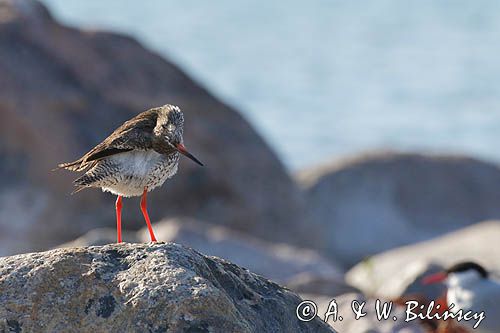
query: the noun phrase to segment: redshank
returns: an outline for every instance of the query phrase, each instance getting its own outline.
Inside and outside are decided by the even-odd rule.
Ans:
[[[121,221],[122,197],[142,196],[141,201],[141,210],[150,233],[151,241],[157,241],[153,231],[147,209],[147,193],[155,188],[160,186],[177,172],[180,154],[183,154],[198,164],[204,166],[198,159],[188,152],[183,143],[183,131],[184,119],[183,114],[177,106],[169,105],[150,109],[125,122],[104,140],[79,159],[72,162],[59,164],[58,167],[73,171],[87,171],[73,182],[77,188],[74,193],[86,188],[96,187],[117,195],[116,206],[117,241],[122,243]]]

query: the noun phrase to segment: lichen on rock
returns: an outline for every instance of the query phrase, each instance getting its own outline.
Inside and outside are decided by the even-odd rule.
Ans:
[[[205,256],[193,250],[174,243],[142,244],[124,244],[63,249],[0,258],[0,332],[263,332],[334,332],[330,327],[318,319],[308,322],[300,322],[295,315],[295,308],[302,301],[299,297],[288,290],[243,268],[218,258]]]

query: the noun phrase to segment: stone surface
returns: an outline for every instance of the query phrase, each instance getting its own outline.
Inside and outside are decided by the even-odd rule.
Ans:
[[[298,177],[307,194],[307,208],[311,229],[317,229],[322,231],[317,241],[312,244],[326,255],[330,254],[341,261],[347,266],[353,265],[366,257],[392,248],[428,239],[486,219],[500,218],[500,169],[496,165],[465,157],[391,153],[378,153],[336,163],[304,171]]]
[[[318,319],[308,322],[301,322],[296,318],[295,308],[302,301],[298,296],[280,286],[226,261],[213,257],[204,256],[193,250],[172,243],[151,245],[139,244],[126,244],[95,247],[64,249],[0,258],[0,331],[35,332],[293,332],[334,332],[331,328]]]
[[[434,299],[444,291],[444,286],[423,286],[420,278],[443,267],[447,267],[461,261],[472,260],[481,264],[495,276],[500,277],[500,247],[498,243],[500,239],[500,221],[487,221],[463,229],[435,239],[388,251],[375,256],[366,261],[355,266],[347,273],[346,278],[350,284],[357,287],[366,294],[390,298],[395,298],[408,294],[421,294],[430,299]]]
[[[264,238],[294,241],[304,240],[304,233],[296,230],[300,224],[302,201],[299,191],[279,160],[253,128],[234,109],[218,100],[174,65],[127,36],[99,31],[85,31],[64,26],[55,21],[45,7],[37,2],[26,0],[0,0],[0,161],[0,183],[0,255],[52,246],[71,240],[93,228],[114,225],[114,197],[95,190],[83,191],[77,195],[69,196],[76,175],[66,171],[49,172],[60,162],[76,159],[103,139],[124,121],[149,108],[169,103],[179,105],[185,112],[185,144],[207,165],[203,169],[188,160],[182,159],[178,175],[150,195],[150,213],[154,220],[165,216],[184,215],[230,226]],[[131,229],[142,227],[138,200],[124,200],[124,226]]]
[[[233,231],[221,226],[214,225],[188,218],[171,218],[152,225],[158,240],[178,243],[195,249],[205,254],[223,258],[248,269],[253,272],[294,289],[291,284],[301,290],[335,290],[342,291],[348,289],[343,279],[343,271],[330,261],[322,257],[314,251],[310,250],[297,248],[286,244],[275,244]],[[112,229],[95,229],[71,242],[61,245],[65,247],[102,245],[116,242],[116,231]],[[123,235],[125,241],[146,243],[150,241],[149,234],[146,227],[136,233],[128,232]]]

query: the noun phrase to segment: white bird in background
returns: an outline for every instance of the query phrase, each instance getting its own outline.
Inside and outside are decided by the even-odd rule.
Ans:
[[[447,284],[447,303],[450,308],[453,303],[455,306],[449,310],[455,312],[461,309],[464,313],[470,311],[478,313],[484,310],[484,319],[476,329],[472,329],[476,321],[460,321],[460,324],[466,327],[475,333],[500,333],[500,281],[495,280],[490,278],[488,271],[478,264],[473,262],[463,262],[452,266],[445,271],[437,273],[423,279],[424,284],[429,284],[443,282]]]

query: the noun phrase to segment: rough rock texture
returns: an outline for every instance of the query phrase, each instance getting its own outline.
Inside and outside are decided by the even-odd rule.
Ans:
[[[414,154],[380,153],[305,171],[298,176],[307,193],[307,208],[311,221],[311,229],[321,229],[320,239],[312,245],[350,266],[373,254],[396,247],[428,239],[460,228],[476,222],[500,217],[500,168],[495,165],[464,157],[442,156],[430,156]]]
[[[368,299],[363,295],[355,293],[350,293],[335,297],[339,316],[342,316],[343,320],[333,321],[333,317],[329,317],[328,323],[332,325],[339,332],[344,332],[349,333],[353,332],[378,333],[422,333],[426,332],[419,320],[409,322],[405,322],[405,308],[394,304],[391,316],[388,320],[384,320],[378,321],[376,316],[374,299]],[[305,300],[311,300],[317,305],[319,317],[323,319],[333,298],[331,296],[311,295],[303,294],[302,297]],[[362,309],[367,315],[356,320],[351,305],[354,300],[360,302],[367,302]],[[393,320],[392,316],[396,316],[397,320]],[[388,302],[385,299],[381,302]]]
[[[500,247],[498,243],[500,239],[500,221],[486,221],[435,239],[400,248],[397,248],[375,256],[366,261],[355,266],[348,272],[346,278],[349,283],[357,287],[366,294],[390,298],[395,298],[403,295],[419,293],[432,299],[444,291],[443,286],[422,286],[420,278],[441,268],[450,266],[458,262],[468,260],[476,261],[492,272],[495,276],[500,276]]]
[[[178,105],[185,111],[185,143],[208,167],[202,168],[183,158],[178,175],[150,196],[150,212],[153,218],[175,215],[187,215],[235,227],[265,238],[292,241],[305,238],[294,230],[301,215],[301,197],[295,184],[270,148],[238,113],[215,98],[171,63],[143,47],[132,38],[108,32],[84,31],[63,26],[54,21],[45,7],[37,2],[26,0],[0,0],[0,161],[0,255],[51,246],[70,240],[93,228],[113,224],[113,196],[93,190],[70,197],[69,193],[73,190],[71,182],[77,175],[66,172],[49,172],[60,162],[75,159],[102,140],[124,121],[151,107],[170,103]],[[124,203],[124,224],[130,228],[142,227],[138,201],[127,199]]]
[[[215,257],[204,256],[195,251],[173,243],[152,245],[136,244],[111,245],[99,247],[64,249],[0,258],[0,331],[35,332],[241,332],[333,332],[330,327],[318,319],[308,322],[300,322],[295,315],[295,308],[302,301],[298,296],[269,281],[233,264]]]
[[[319,284],[318,280],[323,282],[325,288],[331,286],[330,281],[338,281],[337,284],[343,283],[343,271],[330,261],[311,250],[297,248],[284,244],[275,244],[260,240],[228,229],[223,227],[187,218],[170,218],[153,225],[155,234],[160,241],[173,242],[193,248],[205,254],[221,257],[260,275],[287,286],[292,282],[296,285],[298,281],[303,281],[304,274],[315,278],[315,286]],[[102,245],[116,242],[116,231],[112,229],[99,229],[93,230],[73,241],[62,245],[62,247],[68,247],[98,245]],[[123,235],[126,241],[147,243],[150,239],[146,226],[136,233],[127,233]]]

